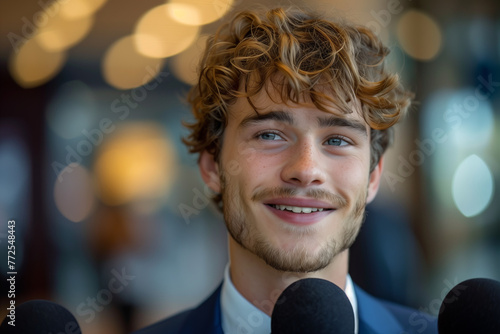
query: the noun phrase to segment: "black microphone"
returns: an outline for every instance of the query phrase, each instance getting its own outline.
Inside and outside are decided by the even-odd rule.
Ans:
[[[479,278],[470,279],[456,285],[446,296],[439,310],[438,323],[438,330],[439,334],[458,334],[465,333],[496,334],[500,334],[500,282],[491,279]]]
[[[75,317],[67,309],[60,305],[50,301],[42,300],[31,300],[21,304],[15,308],[14,312],[9,312],[0,326],[0,333],[5,334],[50,334],[81,334],[81,329]]]
[[[314,278],[307,278],[295,282],[286,288],[279,297],[274,307],[271,318],[271,334],[302,334],[306,333],[325,334],[354,334],[354,313],[350,302],[343,290],[334,284],[326,280]]]

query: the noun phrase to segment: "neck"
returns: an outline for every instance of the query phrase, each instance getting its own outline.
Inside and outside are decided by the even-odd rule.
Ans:
[[[307,278],[321,278],[330,281],[345,290],[346,280],[348,268],[348,250],[338,254],[328,266],[321,270],[309,273],[300,273],[279,271],[269,266],[261,259],[254,254],[243,248],[229,236],[230,272],[232,282],[236,289],[250,302],[258,308],[270,316],[274,307],[276,301],[285,288],[297,280]]]

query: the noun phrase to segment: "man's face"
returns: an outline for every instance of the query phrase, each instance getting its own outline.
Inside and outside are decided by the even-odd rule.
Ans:
[[[310,272],[325,268],[337,254],[350,247],[356,236],[364,218],[364,210],[367,202],[372,200],[377,190],[381,169],[381,162],[370,174],[370,142],[369,129],[361,115],[356,111],[346,115],[335,109],[330,113],[319,110],[311,103],[290,106],[274,102],[263,91],[251,100],[259,109],[258,115],[245,98],[240,98],[231,107],[218,164],[207,152],[202,153],[200,165],[205,181],[216,191],[222,193],[224,218],[231,237],[238,243],[277,270],[296,272]]]

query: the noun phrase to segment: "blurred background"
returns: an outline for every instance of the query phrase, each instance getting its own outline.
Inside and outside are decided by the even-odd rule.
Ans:
[[[368,217],[351,254],[351,274],[355,282],[373,294],[436,314],[446,293],[460,281],[477,276],[500,280],[500,193],[500,3],[495,0],[468,1],[368,0],[301,0],[246,2],[242,0],[53,0],[2,2],[0,6],[0,250],[0,317],[4,318],[8,301],[7,271],[8,220],[15,220],[16,304],[34,298],[50,299],[67,307],[77,318],[84,333],[126,333],[201,302],[220,283],[227,260],[225,228],[221,217],[207,200],[209,193],[198,173],[195,157],[188,154],[180,139],[187,133],[180,123],[190,120],[189,108],[184,99],[194,79],[197,60],[205,38],[236,10],[258,6],[273,7],[294,4],[334,15],[340,15],[373,29],[391,49],[387,66],[400,73],[406,86],[415,92],[417,102],[404,122],[398,125],[395,143],[388,153],[381,193],[368,209]]]

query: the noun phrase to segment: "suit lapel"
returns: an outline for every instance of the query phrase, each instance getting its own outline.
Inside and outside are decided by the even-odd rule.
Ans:
[[[359,334],[379,334],[402,333],[404,330],[392,313],[381,303],[373,297],[369,295],[356,285],[354,286],[358,307]],[[208,299],[195,309],[187,316],[180,333],[185,334],[201,333],[206,334],[223,334],[221,323],[221,313],[220,300],[221,284]]]
[[[384,305],[355,285],[355,291],[357,300],[358,308],[359,330],[359,334],[378,334],[401,333],[405,330],[403,328],[394,316]]]
[[[223,334],[221,323],[220,295],[222,283],[208,299],[195,309],[189,313],[183,325],[180,334],[193,334],[197,333],[210,334]]]

